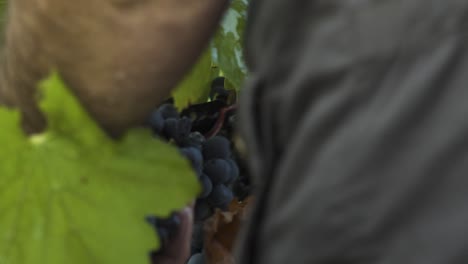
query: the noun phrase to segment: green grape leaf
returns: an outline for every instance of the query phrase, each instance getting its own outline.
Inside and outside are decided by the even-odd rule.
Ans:
[[[174,99],[176,107],[181,110],[190,105],[207,101],[210,90],[210,84],[213,70],[211,50],[207,49],[199,59],[198,61],[191,70],[185,77],[179,85],[177,86],[172,95]]]
[[[153,138],[150,132],[142,129],[131,130],[124,138],[118,141],[111,140],[104,134],[65,86],[56,73],[40,84],[42,97],[40,107],[48,119],[48,128],[44,133],[28,137],[20,129],[20,113],[0,106],[0,145],[0,264],[34,264],[38,263],[57,264],[126,264],[130,263],[149,264],[149,251],[160,247],[155,230],[144,220],[147,215],[165,216],[189,203],[200,192],[200,187],[188,161],[183,158],[174,147]]]
[[[246,21],[248,1],[244,0],[234,0],[226,14],[220,28],[214,38],[213,53],[215,52],[217,64],[225,77],[238,91],[242,86],[247,72],[247,68],[245,62],[243,50],[244,40],[244,34]]]

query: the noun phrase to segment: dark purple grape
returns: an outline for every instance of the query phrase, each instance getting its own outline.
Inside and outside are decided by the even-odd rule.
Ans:
[[[214,184],[220,184],[228,182],[230,180],[231,172],[231,167],[227,160],[223,159],[213,159],[206,162],[205,161],[203,172],[211,179]]]
[[[217,206],[217,208],[222,209],[220,210],[227,212],[225,211],[229,211],[229,206],[230,202],[227,202],[223,204]]]
[[[151,127],[154,132],[159,134],[162,133],[164,126],[164,119],[160,111],[156,110],[152,112],[148,121],[149,126]]]
[[[169,118],[165,120],[164,127],[164,135],[168,138],[172,138],[177,142],[182,142],[184,138],[188,137],[189,133],[190,134],[192,122],[190,118],[186,117],[184,117],[179,119],[173,118]]]
[[[164,135],[168,138],[174,138],[178,133],[178,128],[179,120],[175,118],[167,118],[164,123]]]
[[[244,182],[238,180],[234,182],[232,186],[232,190],[235,195],[239,200],[243,200],[245,199],[250,195],[252,191],[252,187]]]
[[[219,116],[215,115],[213,116],[206,116],[195,120],[194,119],[192,131],[193,130],[197,131],[203,134],[210,132],[215,125]]]
[[[188,137],[191,131],[192,127],[192,121],[190,118],[186,117],[181,117],[183,118],[179,119],[178,125],[177,134],[174,138],[178,141],[180,141],[183,139]]]
[[[162,104],[157,110],[161,112],[163,118],[165,119],[172,118],[178,119],[180,117],[178,112],[174,105],[170,104]]]
[[[203,247],[204,235],[204,223],[195,223],[193,226],[193,230],[192,234],[191,243],[192,247],[196,249],[195,250],[199,252]]]
[[[192,147],[199,149],[201,152],[202,148],[202,144],[197,144],[199,143],[194,142],[187,137],[188,138],[184,138],[178,142],[179,147],[183,148]]]
[[[201,133],[197,132],[193,132],[189,134],[189,138],[198,143],[201,144],[206,141],[206,139]]]
[[[197,173],[200,173],[203,167],[203,156],[200,150],[194,147],[190,147],[186,148],[183,148],[180,150],[183,155],[188,159],[189,159],[192,165],[192,166]]]
[[[202,150],[202,145],[205,140],[205,138],[201,133],[197,132],[192,132],[187,136],[189,137],[184,138],[181,143],[181,146],[186,147],[194,147],[200,150]]]
[[[190,250],[191,254],[189,255],[193,255],[201,252],[202,249],[199,249],[192,245],[191,246],[191,250],[190,248],[191,252]]]
[[[198,199],[195,205],[194,213],[194,217],[195,221],[202,221],[206,219],[211,216],[213,212],[211,208],[211,207],[206,200],[207,199]]]
[[[202,186],[202,193],[198,196],[201,198],[206,198],[211,192],[213,188],[213,186],[212,182],[209,177],[205,174],[202,174],[200,178],[200,182]]]
[[[227,159],[229,158],[231,154],[230,147],[230,143],[228,139],[224,137],[220,136],[216,136],[211,138],[204,142],[203,147],[203,155],[205,159],[205,160],[216,159]]]
[[[224,185],[222,184],[217,184],[213,189],[213,190],[207,199],[210,204],[216,207],[217,206],[221,206],[227,204],[232,201],[234,197],[232,191]]]
[[[205,137],[201,134],[198,132],[192,132],[186,138],[182,139],[180,143],[178,144],[182,147],[193,147],[199,149],[201,152],[203,143],[205,141]],[[198,138],[200,137],[203,137],[203,139]]]
[[[229,183],[231,183],[235,181],[239,176],[240,172],[239,168],[236,162],[232,159],[228,159],[226,160],[230,167],[230,172]]]
[[[187,264],[206,264],[206,262],[205,257],[203,253],[199,253],[192,255],[188,261]]]

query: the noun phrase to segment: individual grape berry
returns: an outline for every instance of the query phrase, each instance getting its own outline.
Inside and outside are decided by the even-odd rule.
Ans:
[[[227,202],[223,204],[217,206],[217,208],[218,208],[225,212],[228,211],[229,211],[229,206],[232,200],[229,202]]]
[[[164,134],[168,139],[170,138],[174,138],[178,133],[178,128],[179,120],[175,118],[167,118],[164,123]]]
[[[239,168],[236,162],[232,159],[228,159],[226,160],[230,167],[230,172],[229,183],[231,183],[235,181],[239,176],[240,172]]]
[[[209,177],[205,174],[202,174],[200,178],[200,182],[202,186],[202,193],[198,196],[201,198],[205,198],[212,192],[213,186],[212,182]]]
[[[200,253],[202,249],[199,249],[192,245],[191,244],[190,250],[190,254],[191,256],[195,254]]]
[[[207,199],[209,203],[215,207],[225,205],[229,203],[233,200],[234,196],[231,190],[228,188],[223,184],[217,184],[213,189],[213,190]]]
[[[204,164],[204,168],[203,171],[211,180],[214,184],[220,184],[225,183],[229,181],[232,173],[231,172],[231,167],[227,160],[223,159],[213,159],[208,161]]]
[[[178,112],[174,105],[172,104],[167,103],[162,105],[158,108],[158,111],[160,111],[164,119],[173,118],[177,119],[180,117]]]
[[[189,148],[183,148],[180,150],[183,155],[191,161],[192,166],[197,173],[201,173],[203,166],[203,156],[200,150],[196,148],[192,147],[187,147]]]
[[[194,147],[200,150],[202,150],[202,145],[205,140],[205,138],[201,133],[197,132],[191,132],[188,136],[181,141],[180,145],[184,147]]]
[[[207,199],[198,199],[196,202],[194,212],[194,217],[195,221],[202,221],[206,219],[210,216],[211,216],[213,212],[211,208],[211,207],[206,200]]]
[[[179,119],[173,118],[169,118],[165,120],[164,127],[164,134],[168,139],[172,138],[173,139],[178,143],[180,144],[186,138],[187,138],[190,133],[192,125],[192,123],[191,119],[187,117],[184,117]]]
[[[156,110],[152,112],[149,118],[148,123],[149,125],[155,133],[161,134],[163,130],[165,121],[162,115],[161,111]]]
[[[198,143],[201,144],[206,141],[205,137],[199,132],[193,132],[189,134],[189,138]]]
[[[250,195],[252,191],[252,187],[244,182],[239,180],[238,180],[234,182],[232,186],[232,190],[234,194],[239,200],[243,200],[245,199]]]
[[[192,121],[190,118],[186,117],[181,117],[183,118],[179,119],[177,133],[174,138],[178,141],[180,141],[183,139],[188,137],[191,131],[192,127]]]
[[[216,159],[225,159],[229,158],[231,154],[230,147],[230,143],[228,139],[224,137],[220,136],[216,136],[211,138],[204,142],[203,147],[203,155],[205,159],[205,160]]]
[[[191,245],[194,249],[194,251],[198,252],[202,250],[203,246],[204,238],[204,223],[195,223],[193,227],[193,229],[191,241]]]
[[[168,138],[172,138],[179,142],[183,139],[187,137],[190,133],[192,123],[191,119],[187,117],[180,118],[182,119],[170,118],[166,119],[164,123],[164,135]]]
[[[205,257],[203,253],[199,253],[192,255],[187,263],[188,264],[206,264],[206,262]]]

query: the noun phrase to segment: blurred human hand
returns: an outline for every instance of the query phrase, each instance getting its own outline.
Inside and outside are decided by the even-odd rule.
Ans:
[[[8,19],[0,75],[0,103],[20,108],[23,113],[25,131],[32,133],[44,129],[45,121],[36,105],[35,96],[37,82],[48,74],[54,69],[58,70],[62,77],[90,113],[108,133],[116,137],[130,127],[141,124],[153,107],[168,96],[171,90],[189,69],[203,50],[216,27],[227,4],[226,0],[206,0],[202,1],[188,0],[173,1],[169,0],[87,0],[75,1],[53,0],[11,0],[8,4]]]
[[[188,206],[179,213],[179,215],[181,222],[179,229],[174,237],[170,239],[165,247],[154,256],[153,255],[152,262],[154,264],[185,264],[190,256],[190,246],[192,233],[193,223],[193,206]]]

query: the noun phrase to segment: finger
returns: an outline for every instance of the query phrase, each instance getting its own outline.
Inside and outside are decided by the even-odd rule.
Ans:
[[[192,232],[193,224],[193,207],[187,207],[178,214],[181,220],[180,227],[175,236],[169,240],[167,245],[163,252],[162,252],[153,258],[153,264],[184,264],[187,260],[190,254],[190,244]]]
[[[166,250],[168,256],[173,256],[177,258],[182,258],[184,262],[189,257],[190,251],[190,244],[193,226],[193,208],[187,206],[179,215],[181,222],[180,228],[177,233],[170,242]]]

